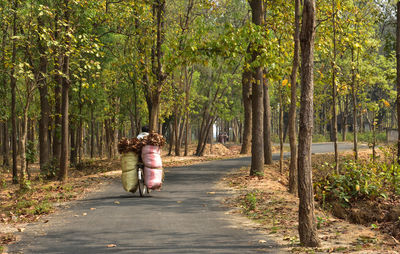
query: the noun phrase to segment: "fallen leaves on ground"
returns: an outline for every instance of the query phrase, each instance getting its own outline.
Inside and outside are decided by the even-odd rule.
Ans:
[[[230,195],[223,203],[232,209],[230,213],[243,215],[250,219],[254,222],[253,227],[265,231],[269,237],[284,246],[290,246],[290,251],[297,253],[307,253],[311,252],[322,253],[398,253],[400,248],[391,236],[382,234],[378,231],[364,226],[351,224],[343,220],[338,219],[327,213],[317,208],[316,211],[316,218],[318,230],[318,234],[322,243],[322,248],[312,249],[304,248],[299,245],[298,230],[298,198],[288,193],[288,186],[287,175],[281,175],[279,172],[279,162],[275,162],[273,165],[265,166],[264,175],[259,177],[249,177],[249,168],[245,167],[236,172],[232,173],[221,180],[222,188],[232,190],[235,195]],[[285,162],[285,169],[288,169],[288,162]]]

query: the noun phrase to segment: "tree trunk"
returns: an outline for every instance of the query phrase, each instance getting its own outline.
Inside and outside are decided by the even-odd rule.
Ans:
[[[166,4],[165,0],[156,0],[153,4],[153,15],[156,19],[155,22],[157,26],[156,29],[156,42],[152,49],[152,71],[156,78],[155,88],[148,88],[151,102],[150,106],[148,102],[149,112],[149,125],[150,131],[158,132],[159,126],[160,101],[160,96],[163,84],[166,79],[166,76],[163,71],[163,55],[164,55],[162,47],[164,43],[165,35],[165,10]]]
[[[3,134],[1,142],[2,142],[3,162],[3,166],[8,167],[9,165],[9,141],[8,124],[8,120],[6,119],[4,120],[4,124],[2,127]],[[1,50],[2,52],[2,58],[1,63],[3,70],[6,70],[6,65],[5,61],[6,57],[6,52],[5,50],[8,32],[7,34],[7,26],[3,26],[3,34]],[[6,75],[3,75],[1,85],[4,90],[4,94],[2,91],[2,95],[6,100],[7,96],[7,91],[6,87],[7,87],[6,81],[7,83]],[[8,107],[8,103],[5,103],[7,104],[2,106],[4,106]]]
[[[62,91],[62,97],[61,110],[62,114],[61,129],[61,145],[60,168],[60,174],[59,178],[64,182],[68,180],[68,168],[69,140],[69,89],[70,85],[69,74],[69,55],[64,54],[63,60],[63,64]],[[68,26],[70,12],[69,7],[69,0],[64,0],[65,8],[65,17],[64,17],[66,24],[66,31],[68,35],[69,32],[69,24]],[[70,43],[67,35],[66,45],[69,48]]]
[[[94,111],[92,107],[91,110],[91,123],[90,130],[91,134],[90,139],[90,157],[93,158],[94,158],[95,141],[95,122],[93,114],[94,114],[93,111]]]
[[[53,142],[53,157],[56,161],[56,163],[60,163],[61,151],[61,114],[62,116],[61,107],[61,89],[63,80],[61,75],[63,63],[63,55],[61,49],[56,49],[57,55],[54,60],[55,64],[54,67],[55,71],[54,80],[55,78],[54,94],[55,106],[54,119]],[[59,12],[57,11],[54,23],[55,23],[55,39],[60,40],[61,29],[58,24],[59,20]]]
[[[333,37],[333,50],[332,71],[332,130],[334,146],[335,158],[335,168],[336,174],[339,174],[339,158],[338,154],[337,133],[337,112],[336,108],[337,102],[337,96],[336,75],[336,30],[335,13],[336,9],[335,4],[335,0],[332,0],[332,15]]]
[[[20,152],[21,158],[21,162],[20,177],[19,181],[20,187],[21,190],[25,190],[28,188],[27,181],[27,173],[26,152],[26,147],[28,124],[28,115],[27,117],[28,112],[27,111],[29,106],[29,102],[28,101],[25,109],[23,113],[22,126],[22,132],[20,137],[20,141],[21,153]]]
[[[8,123],[9,122],[5,121],[3,127],[3,166],[9,167],[7,166],[11,165],[9,163],[9,156],[8,158],[9,150],[9,142]]]
[[[305,246],[311,247],[315,247],[320,245],[316,230],[314,208],[314,197],[312,181],[311,152],[313,125],[313,78],[314,54],[315,22],[315,0],[304,0],[303,15],[303,22],[300,36],[301,52],[301,104],[299,122],[299,133],[298,162],[299,203],[299,227],[300,243]]]
[[[261,66],[259,66],[254,68],[254,80],[252,83],[252,153],[250,175],[256,175],[263,174],[264,157],[263,126],[263,115],[264,111],[263,100],[263,70]],[[256,25],[261,26],[264,22],[264,1],[260,0],[251,0],[250,4],[252,12],[252,22]],[[252,57],[252,61],[255,61],[260,52],[254,51]]]
[[[49,144],[48,134],[49,126],[50,107],[48,99],[48,88],[46,80],[45,74],[47,74],[47,67],[48,63],[46,55],[46,50],[43,42],[39,37],[38,42],[38,49],[40,56],[39,62],[38,77],[37,81],[40,97],[40,105],[41,111],[39,125],[39,138],[40,168],[43,173],[47,167],[50,159]],[[44,27],[44,21],[42,17],[38,17],[38,25]]]
[[[100,128],[99,141],[98,146],[99,156],[101,160],[103,157],[103,148],[104,132],[104,125],[101,121],[99,128]]]
[[[280,173],[283,174],[283,140],[284,136],[283,134],[284,130],[283,125],[284,125],[283,120],[283,115],[284,111],[283,100],[282,88],[280,88],[280,92],[279,99],[280,103],[279,108],[279,131],[280,149],[280,159],[279,163],[280,167]]]
[[[189,111],[187,111],[186,114],[187,122],[186,120],[185,133],[185,147],[184,156],[188,156],[189,144],[190,129],[189,126]]]
[[[358,127],[357,120],[358,122],[357,111],[357,104],[356,85],[356,75],[354,67],[352,69],[352,92],[353,112],[353,136],[354,134],[353,141],[353,146],[355,161],[359,160],[358,159],[358,136],[357,138],[358,131]],[[354,65],[354,51],[352,48],[352,62]],[[397,84],[400,84],[400,81],[398,81],[399,83]]]
[[[250,153],[251,149],[252,125],[252,112],[251,89],[251,78],[252,76],[250,71],[245,70],[242,75],[242,94],[243,98],[244,114],[244,124],[243,137],[243,141],[240,154],[246,154]]]
[[[271,123],[272,119],[272,116],[270,103],[269,88],[268,80],[264,78],[263,83],[264,83],[263,88],[263,102],[264,110],[263,117],[264,123],[263,121],[264,131],[263,135],[264,141],[264,163],[268,165],[272,164],[272,137],[271,139],[272,127]]]
[[[397,78],[396,82],[397,88],[397,110],[398,132],[399,132],[397,145],[398,151],[397,158],[398,156],[398,161],[400,164],[400,1],[398,1],[397,4],[397,19],[396,40],[396,53],[397,69],[396,67],[397,73]]]
[[[295,18],[294,47],[294,53],[292,69],[291,78],[291,102],[289,112],[289,131],[290,153],[289,180],[289,192],[297,196],[298,192],[298,179],[297,158],[296,135],[296,113],[297,91],[297,75],[299,64],[299,60],[300,28],[300,0],[295,0]]]
[[[70,145],[71,143],[70,152],[70,165],[76,165],[77,161],[77,148],[76,144],[77,136],[76,126],[71,126],[70,131]]]
[[[344,105],[344,111],[342,115],[342,141],[346,141],[347,131],[347,127],[348,109],[349,97],[350,96],[346,95]]]
[[[11,97],[11,110],[12,132],[12,138],[11,142],[12,148],[12,156],[13,160],[12,167],[12,180],[13,184],[18,184],[17,161],[17,131],[16,100],[16,79],[14,75],[15,71],[16,55],[17,51],[16,44],[17,44],[16,39],[12,39],[12,59],[10,75]],[[13,36],[17,36],[17,18],[18,0],[14,0],[14,4],[13,9],[14,9],[13,20]]]

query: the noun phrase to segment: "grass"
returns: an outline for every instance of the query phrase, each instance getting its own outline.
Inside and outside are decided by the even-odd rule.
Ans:
[[[372,143],[373,139],[373,133],[371,132],[361,132],[363,133],[358,133],[357,136],[358,142],[371,143]],[[329,135],[329,133],[326,135],[320,134],[316,133],[318,134],[313,134],[313,142],[331,142]],[[378,132],[377,131],[376,136],[377,143],[385,143],[386,141],[386,132]],[[351,142],[354,140],[354,136],[353,132],[347,132],[346,135],[346,141]],[[341,133],[338,133],[338,141],[342,142],[343,141]]]

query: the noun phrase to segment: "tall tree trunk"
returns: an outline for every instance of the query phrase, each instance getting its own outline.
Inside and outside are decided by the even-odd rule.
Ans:
[[[7,168],[10,164],[9,163],[9,156],[8,158],[9,150],[9,142],[8,123],[9,122],[5,121],[3,127],[3,166],[7,166]]]
[[[320,245],[316,229],[314,209],[314,197],[312,181],[311,152],[313,125],[313,80],[314,54],[315,22],[315,0],[304,0],[303,15],[303,22],[300,36],[301,54],[301,102],[299,122],[299,135],[298,158],[298,168],[299,200],[299,227],[300,243],[305,246],[311,247],[315,247]]]
[[[252,82],[252,155],[251,164],[250,175],[254,175],[263,174],[264,157],[263,126],[263,115],[264,111],[263,100],[263,68],[260,66],[254,68],[254,82]],[[251,0],[250,4],[252,12],[252,21],[255,25],[262,26],[264,22],[264,1],[260,0]],[[257,51],[253,52],[252,59],[253,63],[255,61],[260,52]]]
[[[71,143],[70,152],[70,165],[76,165],[77,161],[77,149],[76,145],[77,135],[76,126],[71,126],[70,129],[70,145]]]
[[[188,156],[189,146],[189,138],[190,134],[189,121],[190,120],[189,117],[189,113],[187,110],[186,114],[187,122],[186,120],[185,133],[185,145],[184,156]]]
[[[251,149],[252,125],[252,112],[251,89],[251,78],[252,76],[250,71],[245,70],[242,75],[242,94],[243,98],[244,114],[244,124],[243,137],[243,141],[241,149],[240,154],[246,154],[250,153]]]
[[[269,89],[269,84],[267,79],[263,79],[263,103],[264,109],[263,118],[264,134],[263,132],[264,150],[264,163],[268,165],[272,164],[272,140],[271,136],[272,130],[272,123],[271,125],[272,117],[270,102]]]
[[[181,119],[179,110],[176,107],[175,111],[174,124],[174,128],[175,136],[174,134],[175,140],[175,154],[176,156],[180,156],[180,137],[179,132],[181,123]]]
[[[8,120],[6,119],[3,126],[2,127],[3,134],[1,142],[2,142],[3,162],[3,166],[9,167],[9,141],[8,124]],[[6,57],[6,52],[5,50],[8,32],[7,34],[7,27],[5,24],[3,27],[3,34],[1,50],[2,54],[1,62],[1,66],[3,70],[6,70],[6,65],[5,61]],[[6,75],[3,75],[1,83],[2,89],[4,89],[4,93],[2,90],[2,94],[3,98],[7,99],[7,88],[6,90],[7,84],[6,85],[7,80]],[[4,106],[8,107],[8,103]]]
[[[357,111],[357,104],[356,85],[356,76],[355,69],[353,66],[352,71],[352,88],[351,86],[352,92],[353,112],[353,146],[355,161],[359,160],[358,159],[358,136],[357,138],[358,131],[358,127],[357,120],[358,122]],[[354,65],[354,51],[353,49],[351,50],[352,56],[352,62]],[[397,84],[400,84],[400,81],[398,81],[399,83]]]
[[[21,162],[20,177],[19,181],[20,187],[20,189],[24,190],[28,188],[27,181],[27,173],[26,152],[26,143],[27,139],[28,121],[27,111],[29,106],[29,102],[27,102],[27,104],[25,108],[23,113],[22,126],[22,132],[20,138],[20,143],[21,151],[20,155]]]
[[[15,37],[12,41],[12,53],[10,77],[11,95],[11,110],[12,132],[12,138],[11,142],[12,148],[12,157],[13,161],[12,166],[12,180],[13,184],[18,184],[17,161],[17,131],[16,100],[16,79],[14,75],[15,73],[16,55],[17,51],[16,45],[17,43]],[[17,36],[17,20],[18,0],[14,0],[14,4],[13,8],[14,12],[13,17],[13,36]]]
[[[48,63],[44,43],[39,37],[38,40],[38,50],[40,55],[39,64],[39,71],[37,80],[40,97],[40,101],[41,115],[39,123],[39,142],[40,164],[40,168],[43,173],[48,164],[50,159],[49,144],[48,134],[49,126],[50,107],[48,99],[48,88],[46,80],[45,74],[47,74],[47,67]],[[38,25],[42,27],[44,26],[44,21],[42,17],[38,17]]]
[[[55,82],[54,91],[55,108],[54,109],[54,120],[53,141],[53,158],[59,165],[61,154],[61,114],[62,116],[61,107],[61,89],[63,80],[61,75],[63,63],[63,55],[61,49],[56,49],[57,54],[54,60],[55,64],[54,65],[55,72],[54,77]],[[61,14],[57,10],[54,23],[55,37],[56,40],[61,40],[61,29],[58,23],[60,19]]]
[[[396,82],[397,86],[397,109],[398,133],[399,131],[398,140],[398,145],[397,143],[398,152],[397,157],[398,155],[398,161],[400,164],[400,1],[398,1],[397,4],[397,19],[396,40],[396,53],[397,69],[396,67],[397,73],[397,78]]]
[[[335,13],[336,9],[335,4],[335,0],[332,0],[332,15],[333,37],[333,50],[332,71],[332,130],[334,146],[335,158],[335,168],[336,174],[339,174],[339,158],[338,154],[337,133],[337,112],[336,108],[337,102],[337,96],[336,75],[336,28]]]
[[[289,131],[290,153],[289,180],[289,192],[295,195],[299,194],[298,193],[298,181],[297,158],[296,135],[296,113],[297,91],[297,76],[299,64],[299,60],[300,28],[300,0],[295,0],[295,20],[294,24],[295,28],[294,37],[294,52],[292,69],[291,78],[291,102],[289,112]]]
[[[174,135],[175,137],[175,132],[173,128],[173,124],[171,120],[170,122],[169,125],[170,130],[169,141],[169,149],[168,156],[172,156],[172,149],[174,145],[175,138]]]
[[[62,114],[61,129],[61,145],[60,168],[60,178],[63,182],[67,181],[68,177],[68,168],[69,140],[69,133],[68,135],[69,129],[69,89],[70,85],[69,74],[69,55],[64,53],[63,61],[63,65],[62,90],[62,97],[61,110]],[[68,35],[70,29],[69,26],[69,18],[70,14],[69,5],[69,0],[64,0],[65,8],[65,15],[64,19],[67,25],[65,29]],[[69,47],[70,43],[70,39],[67,35],[65,46]]]
[[[163,71],[163,55],[164,55],[162,47],[164,43],[165,37],[165,20],[166,0],[156,0],[153,4],[153,15],[156,19],[155,22],[157,26],[156,29],[156,41],[155,45],[152,50],[152,71],[156,78],[155,88],[149,88],[149,93],[151,102],[150,106],[148,102],[149,112],[149,125],[150,131],[154,131],[158,132],[159,127],[159,120],[160,106],[161,100],[160,96],[163,84],[166,79],[166,75]]]
[[[101,121],[99,128],[100,128],[99,141],[98,146],[99,156],[101,160],[103,157],[103,148],[104,132],[104,125]]]
[[[91,125],[90,130],[91,134],[90,139],[90,157],[93,158],[94,158],[95,141],[95,122],[93,114],[94,114],[93,111],[94,111],[92,107],[91,108]]]
[[[280,167],[280,173],[283,174],[283,147],[284,137],[283,133],[284,131],[283,124],[284,126],[283,120],[284,108],[283,101],[283,97],[282,88],[280,88],[279,103],[280,101],[279,110],[279,131],[280,149],[280,159],[279,163]]]
[[[342,115],[342,141],[346,141],[347,131],[348,108],[349,98],[348,93],[345,98],[344,107],[344,111]]]

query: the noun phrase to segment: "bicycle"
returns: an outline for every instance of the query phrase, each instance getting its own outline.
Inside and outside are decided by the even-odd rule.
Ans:
[[[138,173],[138,188],[140,196],[142,197],[146,195],[149,195],[150,191],[146,185],[145,183],[144,174],[144,164],[139,162],[137,171]]]

